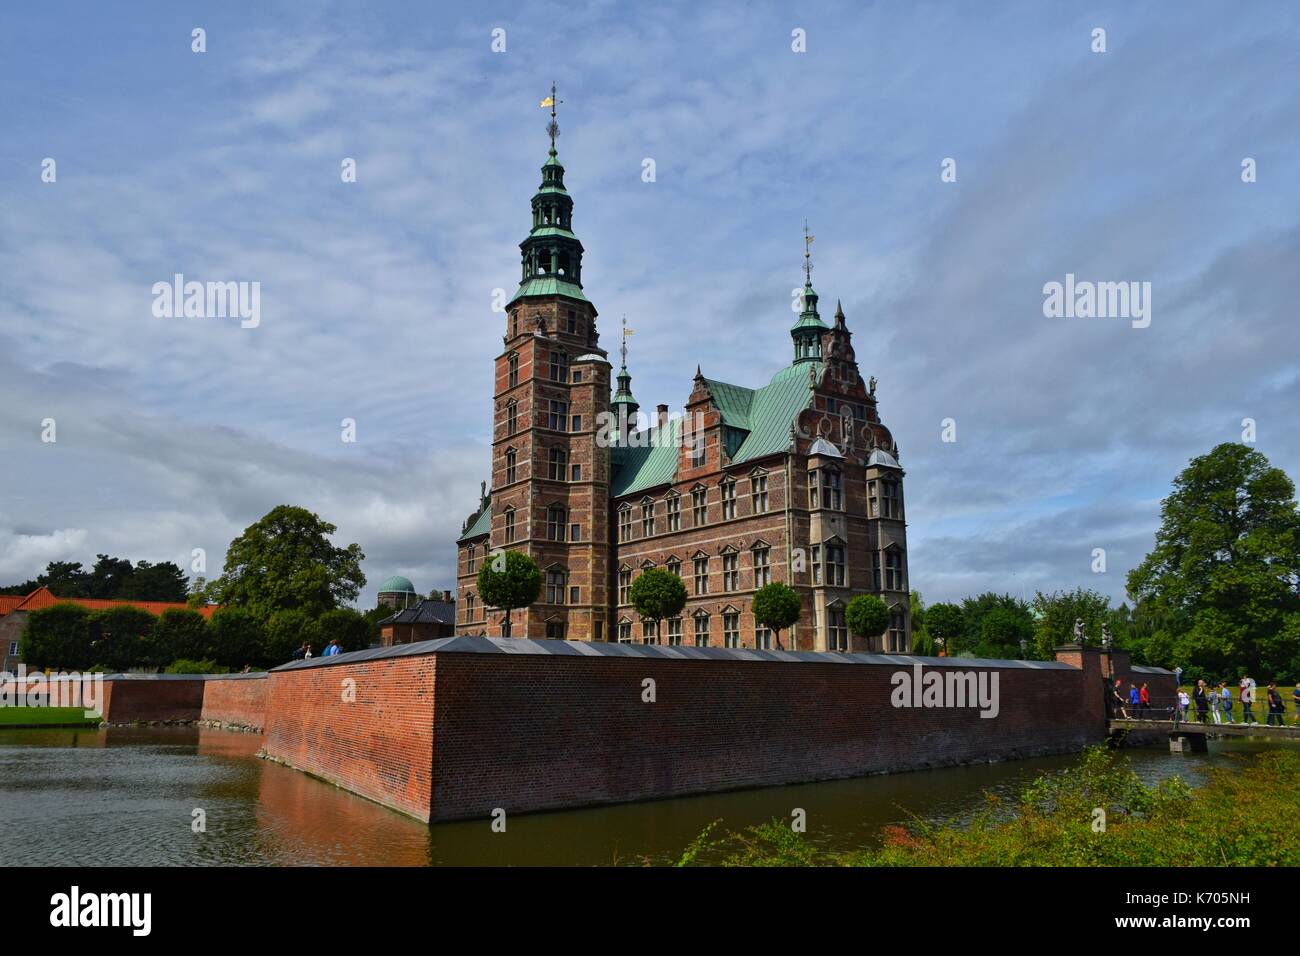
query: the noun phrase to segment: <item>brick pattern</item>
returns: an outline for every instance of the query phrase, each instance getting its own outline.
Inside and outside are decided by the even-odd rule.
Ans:
[[[434,682],[441,659],[435,654],[270,672],[269,676],[264,751],[267,756],[337,784],[362,796],[424,820],[430,819],[434,738]],[[355,702],[344,701],[345,681],[354,681]]]
[[[255,678],[221,679],[205,681],[200,719],[236,727],[262,729],[265,725],[268,681],[265,677]]]
[[[193,721],[201,719],[206,681],[202,674],[191,678],[156,680],[127,678],[104,681],[103,720],[109,723],[129,723],[143,721]]]

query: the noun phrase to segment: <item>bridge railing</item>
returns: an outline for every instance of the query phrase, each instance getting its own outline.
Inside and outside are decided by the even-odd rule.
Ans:
[[[1186,707],[1181,706],[1178,696],[1154,696],[1145,704],[1133,704],[1126,698],[1122,703],[1111,698],[1107,699],[1107,715],[1109,719],[1122,719],[1168,721],[1179,723],[1255,723],[1277,726],[1300,726],[1300,714],[1293,701],[1283,697],[1282,711],[1270,712],[1266,696],[1256,698],[1248,715],[1240,699],[1233,697],[1231,709],[1222,709],[1221,697],[1217,711],[1213,699],[1202,715],[1190,694]]]

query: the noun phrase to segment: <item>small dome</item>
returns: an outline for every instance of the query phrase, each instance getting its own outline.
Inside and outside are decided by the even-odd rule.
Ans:
[[[382,583],[379,588],[379,593],[400,593],[415,594],[415,588],[410,580],[402,576],[394,575],[389,578]]]
[[[867,463],[868,467],[873,466],[892,468],[901,468],[896,459],[888,452],[879,448],[871,450]]]

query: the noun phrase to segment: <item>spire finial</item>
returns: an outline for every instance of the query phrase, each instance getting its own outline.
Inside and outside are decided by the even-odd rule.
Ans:
[[[626,321],[626,314],[623,314],[621,321],[622,328],[621,333],[621,344],[620,348],[621,358],[621,364],[624,370],[626,370],[627,362],[627,337],[635,331],[628,328]]]
[[[805,218],[804,227],[804,236],[805,248],[804,257],[805,285],[810,287],[812,266],[810,256],[810,247],[815,238],[809,232],[807,220]]]
[[[550,155],[556,155],[555,141],[560,132],[556,116],[556,105],[561,101],[557,99],[555,82],[553,80],[550,96],[542,100],[540,104],[542,108],[550,107],[550,120],[547,126],[547,131],[550,137],[551,142]]]

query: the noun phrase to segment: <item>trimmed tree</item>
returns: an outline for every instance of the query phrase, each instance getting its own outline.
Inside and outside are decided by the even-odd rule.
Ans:
[[[153,614],[134,606],[119,606],[94,613],[89,623],[92,642],[90,653],[94,664],[103,666],[111,672],[120,672],[151,663],[153,654],[152,633],[159,620]]]
[[[954,645],[965,631],[965,617],[961,606],[949,603],[937,603],[926,609],[925,624],[927,633],[932,640],[941,643],[946,655],[951,656],[954,652]]]
[[[173,609],[163,611],[153,631],[154,658],[156,663],[164,667],[178,660],[203,660],[209,657],[210,632],[203,616],[193,609]]]
[[[777,649],[782,649],[780,638],[781,631],[794,625],[799,619],[802,607],[798,594],[790,585],[780,582],[772,582],[760,588],[755,592],[752,603],[752,611],[757,623],[773,630],[776,636]]]
[[[84,607],[68,603],[57,603],[49,607],[31,612],[24,626],[20,639],[20,656],[29,669],[77,670],[84,671],[96,662],[90,659],[92,634],[90,623],[93,613]]]
[[[845,609],[845,621],[850,631],[855,635],[862,638],[869,638],[882,635],[889,624],[889,610],[883,601],[875,595],[858,595],[851,600]]]
[[[513,610],[529,606],[538,598],[541,589],[542,575],[540,568],[534,559],[518,551],[505,551],[494,555],[480,567],[477,577],[479,596],[486,606],[504,611],[503,636],[509,637],[511,630],[511,614]]]
[[[657,639],[659,635],[659,625],[662,620],[680,614],[686,604],[687,594],[684,584],[678,576],[662,568],[652,568],[646,570],[633,581],[629,590],[629,599],[642,620],[654,622]]]
[[[215,612],[208,621],[209,640],[215,660],[220,664],[233,669],[248,665],[259,667],[264,665],[264,637],[262,627],[250,611],[240,608],[221,608]]]

